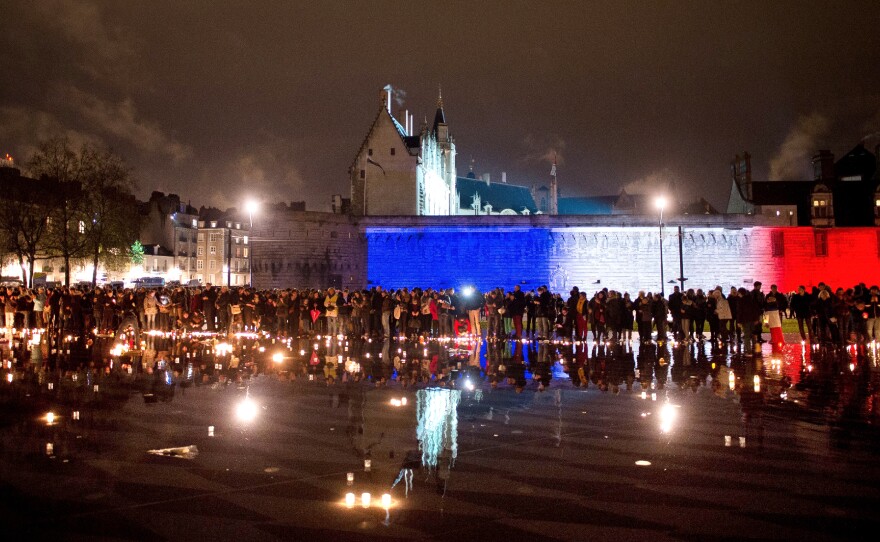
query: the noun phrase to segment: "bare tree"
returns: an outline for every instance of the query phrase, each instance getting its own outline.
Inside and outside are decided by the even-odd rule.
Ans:
[[[43,256],[41,252],[48,228],[48,215],[57,197],[49,182],[35,180],[27,183],[18,182],[6,187],[3,196],[0,200],[0,227],[7,242],[9,251],[16,257],[21,268],[23,283],[29,287],[32,283],[36,259]]]
[[[140,220],[136,200],[132,193],[134,183],[130,170],[121,158],[110,150],[90,152],[85,165],[87,173],[83,177],[83,188],[88,216],[84,224],[84,231],[87,251],[93,265],[93,286],[97,281],[97,270],[100,263],[104,263],[109,267],[117,267],[120,261],[128,257],[128,249],[139,236]]]
[[[28,163],[28,173],[36,179],[46,179],[57,183],[57,192],[48,213],[49,225],[42,247],[47,257],[60,257],[63,261],[65,284],[70,284],[71,261],[85,257],[88,253],[84,228],[88,215],[86,207],[87,202],[82,189],[84,178],[97,151],[85,144],[78,153],[72,149],[67,138],[54,138],[42,142]]]

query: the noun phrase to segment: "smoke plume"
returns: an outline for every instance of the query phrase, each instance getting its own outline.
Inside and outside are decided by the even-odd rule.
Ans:
[[[821,114],[815,112],[807,116],[801,116],[797,124],[789,133],[776,154],[771,160],[769,177],[770,181],[781,180],[795,180],[809,177],[810,158],[817,149],[820,138],[824,136],[830,126],[829,120]]]

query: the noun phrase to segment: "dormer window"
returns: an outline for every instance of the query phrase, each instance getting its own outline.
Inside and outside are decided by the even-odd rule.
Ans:
[[[817,197],[813,199],[813,218],[828,218],[829,212],[829,207],[827,199]]]

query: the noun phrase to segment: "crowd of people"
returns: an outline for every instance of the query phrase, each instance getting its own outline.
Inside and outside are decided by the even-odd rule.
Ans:
[[[842,345],[854,342],[880,341],[880,289],[861,284],[845,289],[820,283],[808,292],[803,286],[785,295],[774,285],[765,293],[759,281],[750,289],[732,287],[726,294],[720,286],[705,292],[701,289],[680,290],[677,286],[669,296],[641,291],[634,295],[605,288],[589,294],[574,286],[566,297],[543,286],[527,293],[517,285],[511,290],[496,288],[484,294],[473,288],[452,289],[404,288],[389,291],[379,286],[368,289],[291,289],[258,290],[250,287],[144,288],[131,289],[58,287],[29,289],[17,287],[0,288],[0,298],[6,328],[53,327],[74,333],[112,333],[128,317],[143,329],[169,331],[173,329],[217,331],[222,332],[264,330],[281,337],[299,337],[318,334],[387,337],[410,336],[448,336],[466,333],[482,336],[485,321],[487,339],[517,338],[585,340],[590,334],[595,341],[631,340],[635,329],[641,342],[656,340],[743,342],[745,352],[751,352],[752,341],[763,342],[763,320],[773,332],[785,318],[796,319],[801,340]]]

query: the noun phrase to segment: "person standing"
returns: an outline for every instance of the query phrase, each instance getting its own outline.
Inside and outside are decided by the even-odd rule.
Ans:
[[[753,329],[756,336],[755,340],[759,343],[763,343],[765,342],[762,336],[763,326],[763,313],[765,302],[765,294],[761,291],[762,283],[759,281],[755,281],[753,285],[753,289],[751,293],[755,305],[759,311],[757,323],[759,324]]]
[[[35,325],[37,328],[41,328],[45,327],[44,312],[47,306],[47,295],[44,287],[38,287],[34,299],[34,305]]]
[[[470,331],[475,337],[480,338],[482,335],[480,320],[480,315],[483,305],[484,299],[482,294],[478,289],[474,288],[466,300]]]
[[[525,332],[527,337],[533,338],[535,334],[536,328],[537,306],[536,308],[537,297],[534,291],[529,291],[526,295],[526,312],[525,316],[526,320]]]
[[[869,314],[866,325],[867,329],[867,339],[880,342],[880,288],[875,285],[870,288],[869,294],[866,296],[865,311]]]
[[[771,290],[765,297],[764,309],[768,319],[768,326],[770,329],[772,346],[775,350],[781,348],[784,343],[784,339],[781,326],[781,310],[783,310],[783,302],[779,299],[784,297],[778,292],[775,284],[771,286]]]
[[[754,349],[753,342],[756,325],[760,325],[761,313],[761,309],[757,302],[757,296],[743,288],[739,290],[740,296],[737,305],[737,321],[741,325],[743,332],[743,354],[747,357],[752,357],[754,353]]]
[[[711,292],[714,299],[715,311],[715,317],[718,322],[718,333],[717,340],[721,343],[727,342],[729,338],[728,334],[730,329],[730,323],[732,316],[729,302],[724,296],[720,287]]]
[[[514,338],[521,339],[523,332],[523,316],[525,312],[525,307],[526,303],[525,296],[519,285],[514,285],[513,298],[510,303],[508,308],[513,322],[514,330]]]
[[[810,308],[812,301],[810,297],[807,293],[804,286],[802,284],[792,297],[790,304],[790,309],[796,319],[798,324],[798,328],[802,341],[806,341],[808,335],[811,344],[814,340],[810,323]]]

